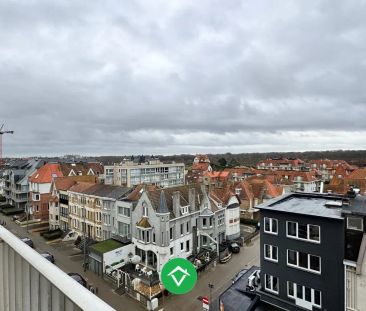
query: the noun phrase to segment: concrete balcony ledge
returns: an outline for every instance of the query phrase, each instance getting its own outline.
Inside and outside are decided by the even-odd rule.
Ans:
[[[112,307],[100,299],[70,277],[63,271],[40,255],[17,237],[0,225],[0,310],[18,311],[19,310],[53,310],[57,311],[66,310],[80,310],[115,311]]]

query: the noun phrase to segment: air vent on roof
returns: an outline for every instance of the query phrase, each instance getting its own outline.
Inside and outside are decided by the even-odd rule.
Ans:
[[[342,207],[342,201],[327,201],[325,204],[325,206],[330,208],[331,207]]]

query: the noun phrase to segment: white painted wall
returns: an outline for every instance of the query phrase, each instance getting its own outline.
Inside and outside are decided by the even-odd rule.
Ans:
[[[107,265],[111,265],[112,263],[117,262],[123,259],[126,263],[129,259],[128,254],[130,253],[135,254],[134,250],[135,250],[134,244],[132,243],[130,244],[129,244],[111,251],[103,254],[103,272],[105,272],[105,268]]]
[[[236,196],[232,196],[228,202],[228,206],[232,205],[233,204],[238,204],[238,207],[234,208],[226,208],[225,213],[225,215],[226,237],[230,239],[232,237],[236,237],[240,236],[240,209],[239,202]]]

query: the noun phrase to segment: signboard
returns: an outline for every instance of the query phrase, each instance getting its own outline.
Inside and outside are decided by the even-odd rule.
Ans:
[[[209,300],[207,296],[203,297],[202,298],[202,306],[204,310],[209,310]]]

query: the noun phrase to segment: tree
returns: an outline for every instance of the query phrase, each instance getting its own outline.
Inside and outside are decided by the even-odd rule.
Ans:
[[[220,158],[218,161],[219,165],[223,167],[226,167],[227,163],[226,159],[224,158]]]

